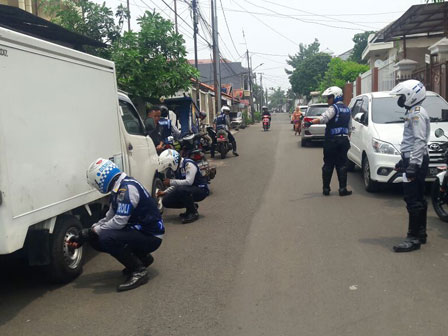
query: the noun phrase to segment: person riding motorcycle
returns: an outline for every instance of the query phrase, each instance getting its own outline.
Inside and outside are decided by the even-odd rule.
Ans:
[[[69,248],[78,248],[88,241],[95,250],[110,254],[126,267],[122,273],[128,276],[126,281],[117,287],[117,291],[123,291],[135,288],[147,282],[148,276],[147,267],[153,263],[154,259],[151,254],[160,247],[165,230],[163,222],[155,200],[151,197],[149,192],[135,179],[126,175],[110,160],[99,158],[92,163],[87,170],[87,183],[103,194],[111,193],[109,208],[104,218],[95,223],[89,229],[83,229],[79,235],[71,237],[68,241]]]
[[[326,124],[325,137],[325,141],[323,146],[324,164],[322,168],[323,194],[327,197],[330,193],[330,184],[334,169],[336,168],[339,184],[339,196],[347,196],[352,194],[352,191],[347,189],[347,153],[350,147],[349,137],[351,132],[351,110],[343,104],[343,91],[338,87],[334,86],[326,89],[321,95],[327,98],[329,107],[321,116],[310,121],[305,122],[304,125],[307,128],[314,124]]]
[[[263,106],[262,109],[262,117],[266,115],[269,117],[269,126],[271,122],[271,113],[270,113],[268,108],[267,106]]]
[[[426,229],[427,223],[427,203],[425,199],[425,179],[427,175],[429,162],[428,142],[430,137],[430,129],[431,131],[430,119],[427,112],[420,104],[426,99],[426,88],[422,83],[416,80],[407,80],[397,85],[391,90],[390,94],[399,97],[397,102],[398,106],[406,108],[403,136],[400,149],[402,158],[396,165],[396,170],[403,173],[403,191],[409,217],[407,237],[404,241],[393,247],[395,252],[408,252],[419,249],[421,245],[426,243],[427,239]]]
[[[207,179],[203,177],[198,166],[193,160],[186,158],[181,158],[180,154],[176,151],[171,149],[167,149],[159,156],[159,167],[160,171],[167,171],[169,168],[175,175],[175,179],[165,178],[163,182],[167,189],[158,193],[157,197],[163,197],[162,202],[165,208],[175,208],[177,209],[186,208],[186,212],[180,215],[184,224],[196,221],[199,217],[198,206],[195,202],[199,202],[205,199],[209,194]]]
[[[215,130],[217,131],[222,129],[226,131],[228,135],[228,138],[233,148],[233,155],[236,156],[240,156],[237,152],[237,146],[236,141],[233,135],[231,134],[230,129],[231,128],[230,123],[230,116],[229,118],[230,109],[228,106],[224,106],[221,108],[221,112],[219,116],[215,118],[214,124],[215,126]],[[211,151],[211,156],[213,159],[215,150],[216,145],[216,141],[212,146]]]

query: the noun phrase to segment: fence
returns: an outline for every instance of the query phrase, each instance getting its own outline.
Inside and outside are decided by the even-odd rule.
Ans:
[[[395,73],[394,64],[395,64],[392,60],[388,60],[387,63],[382,66],[378,68],[378,87],[379,91],[388,91],[392,89],[395,85]]]
[[[362,74],[361,75],[361,93],[367,93],[372,91],[372,71],[370,70]]]

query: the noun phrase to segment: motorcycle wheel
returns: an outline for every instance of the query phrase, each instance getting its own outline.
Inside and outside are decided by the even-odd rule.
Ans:
[[[448,205],[447,198],[448,200],[447,192],[441,192],[440,189],[440,184],[438,179],[436,179],[433,183],[431,193],[431,198],[434,210],[440,219],[445,222],[448,222]]]
[[[221,158],[221,159],[225,159],[226,155],[227,155],[227,151],[228,151],[225,145],[221,145],[219,150]]]

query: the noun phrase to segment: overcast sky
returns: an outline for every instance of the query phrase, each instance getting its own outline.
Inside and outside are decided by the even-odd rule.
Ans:
[[[243,66],[247,66],[246,49],[251,53],[253,69],[263,62],[254,72],[263,72],[263,85],[269,87],[281,87],[286,90],[290,85],[284,70],[287,66],[286,61],[287,55],[297,53],[299,43],[310,44],[317,38],[321,44],[321,50],[330,51],[337,56],[353,47],[352,38],[354,34],[368,30],[378,30],[399,17],[412,5],[425,3],[423,0],[351,0],[337,1],[331,0],[309,1],[274,0],[217,0],[218,12],[218,24],[220,35],[220,49],[223,57],[232,61],[243,61]],[[133,31],[138,29],[135,19],[143,14],[145,10],[155,10],[174,21],[174,13],[168,6],[174,9],[174,0],[130,0]],[[177,0],[178,15],[183,19],[178,19],[179,30],[184,36],[190,60],[194,58],[193,48],[191,11],[189,5],[192,0]],[[202,23],[199,28],[202,38],[198,38],[199,59],[211,59],[211,51],[204,39],[211,42],[210,36],[206,29],[206,24]],[[211,24],[210,15],[210,0],[198,0],[200,10],[205,21]],[[106,4],[114,9],[121,3],[126,4],[126,0],[106,0]],[[100,4],[104,1],[94,0]],[[229,29],[227,27],[225,17],[226,17]]]

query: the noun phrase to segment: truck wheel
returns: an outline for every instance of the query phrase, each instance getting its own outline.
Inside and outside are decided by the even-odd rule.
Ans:
[[[161,214],[163,214],[164,209],[162,201],[163,198],[161,197],[157,198],[156,195],[158,191],[162,191],[166,189],[161,179],[156,177],[157,178],[154,178],[152,190],[152,197],[156,200],[158,209]]]
[[[377,192],[379,188],[378,182],[372,180],[370,176],[370,167],[369,162],[367,156],[366,156],[363,161],[362,166],[362,173],[365,189],[368,192]]]
[[[74,216],[63,215],[58,217],[51,239],[50,246],[51,263],[48,267],[48,273],[52,281],[59,283],[67,283],[79,276],[82,272],[83,262],[83,247],[76,249],[72,249],[68,247],[66,241],[71,237],[79,234],[82,229],[82,225]]]
[[[440,183],[438,177],[433,183],[431,193],[431,198],[434,209],[436,213],[441,220],[445,222],[448,222],[448,206],[446,200],[446,193],[442,193],[440,190]]]

